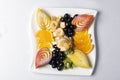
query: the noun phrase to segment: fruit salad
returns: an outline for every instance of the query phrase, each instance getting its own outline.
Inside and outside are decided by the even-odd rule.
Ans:
[[[50,65],[51,69],[54,68],[59,71],[71,69],[73,69],[77,67],[83,68],[87,68],[88,69],[92,67],[90,62],[89,59],[88,54],[90,54],[94,47],[94,44],[92,44],[92,40],[91,35],[89,32],[89,27],[90,29],[92,22],[93,24],[94,16],[91,14],[79,14],[77,13],[72,16],[68,13],[64,13],[64,15],[59,15],[57,16],[51,15],[45,11],[39,8],[38,8],[35,14],[36,16],[36,20],[37,24],[39,27],[38,31],[34,34],[35,36],[37,47],[36,45],[37,50],[34,64],[36,69],[38,69],[47,65]]]

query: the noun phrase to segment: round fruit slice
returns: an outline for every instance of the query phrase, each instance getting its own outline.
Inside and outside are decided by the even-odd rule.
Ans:
[[[77,16],[72,20],[72,24],[75,25],[76,25],[77,29],[76,27],[76,31],[79,31],[77,32],[82,31],[89,28],[92,23],[94,19],[93,15],[86,14],[82,14],[82,15]]]
[[[57,45],[59,49],[60,48],[61,51],[65,51],[70,48],[72,47],[72,40],[67,37],[62,37],[64,38],[59,38],[61,39],[57,41]]]
[[[52,33],[50,31],[46,30],[39,30],[35,35],[37,39],[37,42],[41,43],[42,42],[52,42],[54,40],[53,37]]]
[[[51,21],[51,22],[50,26],[48,30],[52,32],[53,32],[57,29],[58,25],[58,22],[54,21]]]
[[[61,28],[56,29],[53,33],[53,36],[56,37],[60,37],[64,35],[63,29]]]
[[[46,47],[47,48],[52,48],[52,44],[49,42],[41,42],[43,43],[38,43],[38,49]]]
[[[85,30],[81,32],[77,32],[74,37],[74,44],[75,48],[81,50],[83,53],[88,54],[91,52],[94,46],[92,43],[91,37],[90,34],[89,35],[87,30]]]
[[[61,17],[59,16],[60,17],[51,16],[51,23],[49,28],[47,28],[49,31],[54,32],[59,26]]]
[[[39,8],[38,9],[36,13],[36,18],[37,22],[41,29],[44,29],[49,28],[51,22],[51,18],[50,17],[46,12]]]
[[[89,62],[88,58],[82,51],[75,49],[73,54],[68,55],[68,56],[75,66],[86,68],[90,68],[91,67]]]
[[[35,62],[35,67],[38,68],[43,66],[47,64],[48,64],[52,57],[52,55],[49,50],[48,48],[42,48],[37,52]]]

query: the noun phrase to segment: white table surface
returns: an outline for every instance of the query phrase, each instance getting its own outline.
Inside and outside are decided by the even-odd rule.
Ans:
[[[120,80],[120,34],[120,8],[119,10],[120,5],[120,1],[118,0],[0,0],[0,80]],[[30,49],[28,28],[30,24],[29,23],[32,10],[37,6],[44,7],[59,7],[86,8],[95,9],[99,11],[99,13],[97,21],[96,29],[98,49],[97,54],[98,55],[97,66],[94,75],[90,76],[91,77],[71,76],[49,75],[37,74],[30,72],[29,70],[30,64],[29,66],[30,59],[29,61],[31,49],[30,51]]]

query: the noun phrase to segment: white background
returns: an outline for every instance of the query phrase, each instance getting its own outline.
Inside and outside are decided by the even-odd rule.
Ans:
[[[120,5],[120,1],[118,0],[0,0],[0,80],[119,80],[120,78],[120,28],[120,8],[119,10]],[[52,75],[48,75],[36,74],[29,71],[29,67],[30,59],[29,61],[31,51],[30,49],[28,28],[30,24],[29,22],[30,20],[32,10],[38,6],[43,7],[56,7],[85,8],[95,9],[99,11],[96,28],[96,35],[98,47],[97,54],[98,55],[97,66],[93,76],[88,77],[74,76],[68,76]]]

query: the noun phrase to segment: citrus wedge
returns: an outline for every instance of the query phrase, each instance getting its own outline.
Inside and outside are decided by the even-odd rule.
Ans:
[[[77,32],[76,33],[74,37],[74,44],[75,48],[76,48],[82,51],[83,53],[88,54],[91,52],[94,46],[92,43],[91,36],[92,35],[88,34],[88,30],[83,30],[85,31]]]
[[[54,40],[53,37],[52,33],[50,31],[46,30],[39,30],[35,35],[36,38],[38,43],[45,42],[52,42]]]

